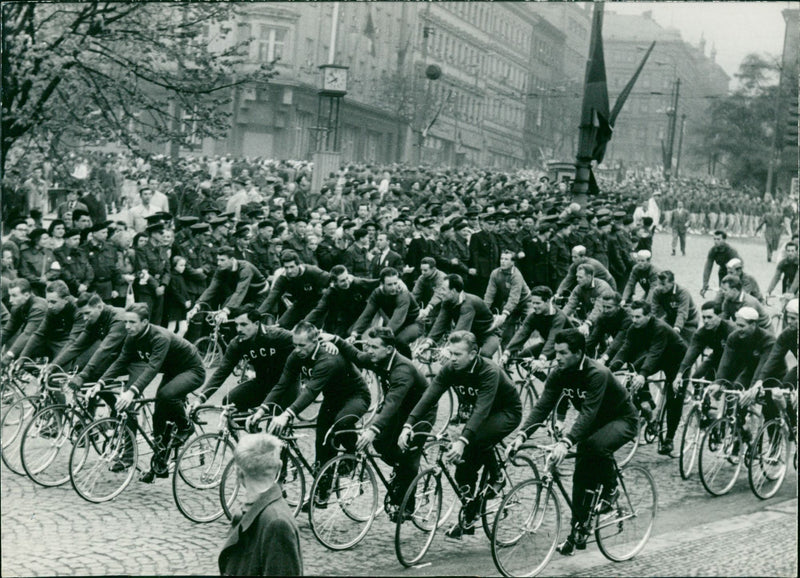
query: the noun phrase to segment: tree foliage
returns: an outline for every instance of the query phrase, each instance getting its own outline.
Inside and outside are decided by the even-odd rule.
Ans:
[[[235,22],[235,3],[126,3],[93,1],[80,3],[53,3],[23,2],[5,3],[2,8],[3,39],[2,70],[2,169],[10,152],[24,142],[49,143],[67,140],[83,142],[114,141],[136,149],[142,138],[157,142],[184,142],[193,138],[221,135],[228,127],[231,87],[238,83],[265,82],[275,74],[270,64],[244,74],[240,69],[247,51],[247,40],[237,43],[231,22]],[[193,124],[194,134],[186,129],[185,116],[202,120]]]

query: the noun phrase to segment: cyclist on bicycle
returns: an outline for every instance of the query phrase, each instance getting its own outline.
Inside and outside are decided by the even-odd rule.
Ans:
[[[717,380],[726,380],[732,383],[736,382],[749,389],[755,375],[759,374],[769,358],[770,352],[775,344],[776,339],[772,332],[762,328],[759,323],[759,313],[751,307],[742,307],[736,313],[736,325],[737,329],[728,336],[716,374]],[[785,370],[785,364],[782,359],[778,366],[778,370]]]
[[[445,284],[446,294],[436,319],[426,338],[430,343],[437,343],[449,330],[471,332],[476,338],[482,356],[490,359],[499,348],[500,340],[493,328],[494,318],[488,307],[482,299],[477,296],[465,292],[463,278],[457,274],[446,275]]]
[[[255,302],[266,287],[267,283],[261,272],[249,262],[235,258],[236,251],[230,247],[222,247],[216,255],[217,267],[210,283],[187,314],[188,319],[193,317],[204,303],[214,309],[221,308],[228,316],[233,309]]]
[[[541,364],[555,358],[554,340],[556,333],[564,328],[572,328],[573,324],[561,310],[552,303],[553,293],[549,287],[541,285],[534,287],[531,291],[532,312],[527,316],[509,343],[503,357],[503,363],[512,355],[522,350],[519,355],[523,357],[536,357]],[[522,348],[535,331],[541,340],[526,348]]]
[[[532,310],[530,295],[530,290],[521,273],[514,264],[515,252],[503,249],[500,253],[500,266],[491,272],[484,297],[484,302],[490,310],[496,310],[501,312],[494,322],[494,328],[501,328],[501,343],[508,343],[515,331],[517,323],[522,321]]]
[[[653,313],[656,318],[662,319],[677,332],[678,332],[686,343],[690,343],[692,336],[697,329],[699,322],[697,310],[689,291],[675,283],[674,273],[668,269],[658,273],[658,283],[652,289],[650,297]]]
[[[66,283],[60,280],[56,280],[47,284],[46,293],[47,312],[44,319],[20,352],[20,357],[35,358],[39,356],[45,356],[52,359],[71,342],[75,340],[82,330],[84,325],[84,320],[79,311]]]
[[[564,393],[580,413],[571,430],[562,437],[551,454],[552,465],[557,466],[564,458],[570,449],[575,447],[576,459],[572,493],[572,530],[566,541],[559,545],[558,550],[562,555],[571,555],[575,549],[584,549],[589,531],[585,526],[591,501],[585,494],[601,485],[604,508],[610,508],[618,495],[613,453],[635,437],[637,430],[637,415],[629,394],[608,369],[586,356],[585,338],[577,329],[566,329],[555,334],[555,345],[557,369],[551,372],[546,382],[542,395],[528,416],[519,433],[509,447],[508,454],[516,451],[548,417]]]
[[[287,396],[294,401],[281,414],[273,418],[270,424],[270,433],[281,430],[305,409],[322,393],[324,397],[317,417],[316,438],[316,463],[317,469],[336,455],[336,449],[324,443],[326,434],[335,422],[337,430],[353,428],[358,420],[368,410],[370,402],[370,392],[359,371],[341,355],[329,353],[322,343],[319,330],[308,322],[300,321],[292,331],[294,350],[289,356],[280,379],[266,398],[263,405],[248,419],[247,426],[258,422],[266,412],[266,404],[279,402]],[[357,441],[355,436],[343,436],[341,443],[349,452],[353,452]],[[323,497],[328,488],[323,487]]]
[[[261,313],[277,314],[278,310],[278,304],[281,297],[290,296],[293,302],[278,320],[278,325],[283,328],[291,330],[295,325],[309,314],[317,304],[325,288],[329,287],[330,279],[330,274],[313,265],[303,264],[295,251],[288,249],[281,252],[281,263],[284,269],[283,273],[277,276],[266,298],[257,310]]]
[[[706,350],[710,348],[711,352],[700,365],[691,377],[698,379],[713,379],[722,356],[726,341],[732,332],[736,330],[736,326],[731,322],[721,317],[721,304],[716,301],[707,301],[701,307],[701,317],[704,325],[694,333],[689,347],[679,367],[679,375],[685,376],[697,359]]]
[[[794,241],[790,241],[784,247],[785,257],[777,263],[775,273],[768,286],[767,292],[767,296],[770,296],[780,280],[781,282],[782,294],[790,293],[790,289],[793,282],[797,278],[799,265],[798,252],[798,244]]]
[[[588,335],[591,328],[597,321],[601,314],[600,298],[604,295],[610,295],[616,293],[607,282],[594,277],[594,270],[589,264],[580,264],[576,270],[576,276],[577,284],[570,294],[568,301],[563,310],[564,314],[568,317],[575,317],[581,324],[578,328],[584,335]]]
[[[421,327],[417,320],[419,312],[419,307],[413,296],[403,284],[400,278],[400,274],[395,268],[387,267],[380,272],[380,286],[375,289],[368,299],[364,310],[351,330],[350,340],[353,341],[367,329],[377,314],[384,320],[386,326],[392,329],[396,337],[398,350],[407,357],[411,359],[411,354],[409,344],[418,338],[421,331]]]
[[[443,365],[433,382],[409,415],[398,440],[400,450],[407,450],[414,425],[425,418],[448,388],[452,388],[458,397],[460,407],[469,408],[469,417],[460,434],[444,458],[451,462],[458,462],[455,472],[455,481],[469,495],[473,495],[479,469],[483,466],[487,474],[487,481],[492,493],[496,494],[504,480],[494,453],[494,446],[516,429],[521,420],[522,408],[519,396],[511,380],[501,368],[489,360],[480,356],[476,338],[472,333],[465,331],[456,331],[450,334],[447,345],[450,360]],[[464,527],[457,522],[446,534],[451,539],[461,539],[463,534],[474,534],[474,526]],[[469,525],[478,515],[479,499],[468,503],[463,518]]]
[[[596,259],[587,256],[587,250],[585,246],[581,245],[572,246],[571,254],[572,262],[568,270],[566,275],[559,285],[555,293],[557,295],[568,297],[576,285],[577,281],[576,276],[578,266],[587,263],[594,269],[595,277],[605,281],[616,291],[616,282],[606,266]]]
[[[437,268],[436,261],[433,257],[424,257],[420,262],[420,275],[415,282],[412,290],[412,294],[421,307],[419,317],[421,321],[428,318],[435,319],[438,314],[442,301],[447,297],[447,291],[445,284],[446,274]]]
[[[615,293],[601,296],[600,301],[601,314],[591,329],[587,339],[587,353],[591,356],[601,355],[600,360],[604,364],[617,353],[623,342],[626,333],[631,324],[630,314],[627,309],[621,307],[622,296],[616,291]]]
[[[22,350],[45,318],[47,311],[47,304],[44,298],[33,295],[29,280],[18,278],[9,284],[8,294],[11,307],[9,319],[2,329],[2,346],[5,351],[0,359],[4,365],[16,359]]]
[[[135,397],[140,396],[159,372],[164,374],[155,394],[156,400],[153,413],[153,436],[155,441],[165,447],[169,444],[164,438],[169,420],[178,426],[171,443],[178,446],[184,443],[194,431],[194,426],[187,418],[183,404],[187,395],[201,386],[205,377],[205,369],[196,348],[183,338],[149,322],[150,308],[144,303],[135,303],[125,308],[125,324],[127,335],[120,355],[103,374],[99,381],[101,390],[105,382],[125,374],[131,375],[126,388],[118,397],[115,407],[116,411],[124,411],[133,401]],[[168,472],[157,474],[151,470],[141,479],[151,483],[155,477],[168,477]],[[125,463],[132,453],[124,457],[119,469],[130,467],[130,463]]]
[[[678,333],[663,321],[652,316],[650,304],[644,301],[636,300],[630,304],[631,326],[626,333],[623,345],[609,364],[609,369],[615,371],[622,368],[625,363],[632,363],[637,373],[632,382],[633,391],[638,391],[635,402],[640,405],[643,414],[648,422],[652,421],[654,406],[650,392],[646,385],[647,378],[662,370],[665,375],[664,394],[666,398],[667,426],[666,437],[657,452],[663,455],[670,455],[673,448],[673,439],[679,423],[683,407],[682,395],[675,391],[674,384],[680,364],[686,352],[686,346]]]
[[[346,360],[359,367],[370,369],[376,373],[385,399],[376,416],[359,438],[356,447],[361,451],[371,443],[387,464],[393,466],[393,480],[390,486],[390,501],[395,508],[399,508],[409,485],[418,472],[424,441],[421,436],[407,452],[400,452],[397,443],[401,430],[412,410],[420,400],[428,386],[428,381],[411,361],[396,350],[394,333],[388,327],[372,327],[363,336],[363,352],[339,337],[323,333],[323,339],[331,339]],[[420,426],[419,431],[429,431],[436,419],[437,408],[435,404],[421,420],[431,425]],[[407,509],[413,513],[413,504],[408,504]]]
[[[352,328],[365,308],[368,299],[372,292],[381,282],[376,279],[366,279],[353,276],[344,265],[338,264],[331,268],[330,273],[332,281],[330,286],[323,291],[321,297],[312,311],[304,319],[319,328],[344,338],[348,337],[352,333]]]
[[[293,350],[292,333],[277,326],[263,326],[262,316],[252,304],[233,312],[237,335],[230,342],[220,363],[199,393],[190,411],[204,403],[219,389],[235,368],[244,359],[255,369],[255,378],[239,384],[224,397],[223,404],[235,403],[237,410],[242,411],[256,407],[260,404],[278,381],[288,358]],[[279,405],[290,402],[294,398],[281,400]]]
[[[661,271],[651,263],[651,252],[645,248],[636,252],[635,257],[636,263],[630,273],[622,294],[622,306],[626,304],[633,298],[637,285],[643,290],[644,294],[643,300],[648,300],[653,289],[658,284],[658,273]]]
[[[95,293],[83,293],[77,300],[78,311],[86,322],[80,334],[58,353],[53,360],[53,364],[68,370],[70,364],[81,371],[71,381],[74,387],[79,387],[86,381],[95,378],[107,369],[120,352],[126,336],[124,310],[105,304],[100,296]]]
[[[724,319],[735,320],[737,311],[743,307],[748,307],[756,311],[759,315],[758,322],[761,328],[772,333],[772,326],[770,316],[758,300],[754,297],[744,292],[742,288],[742,282],[740,278],[729,274],[722,279],[721,288],[721,292],[724,296],[722,304],[722,315]]]

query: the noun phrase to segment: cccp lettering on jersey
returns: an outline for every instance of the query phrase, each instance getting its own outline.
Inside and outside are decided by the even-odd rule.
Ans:
[[[301,368],[301,372],[304,377],[312,378],[312,367],[306,367],[304,364]]]
[[[248,354],[251,359],[256,359],[260,357],[262,358],[270,356],[270,357],[275,355],[277,351],[275,348],[271,348],[267,349],[267,348],[262,347],[257,350],[253,349],[249,350]]]
[[[578,389],[569,388],[565,388],[563,391],[564,394],[571,399],[575,399],[576,398],[581,399],[585,399],[586,395],[586,391]]]

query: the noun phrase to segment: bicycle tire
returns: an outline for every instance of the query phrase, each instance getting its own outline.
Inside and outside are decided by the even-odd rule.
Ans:
[[[223,508],[220,499],[220,487],[223,472],[233,456],[234,444],[226,435],[219,433],[210,433],[198,436],[188,442],[181,451],[175,463],[175,470],[172,477],[172,494],[176,506],[183,516],[196,523],[210,523],[223,515]]]
[[[782,486],[788,468],[790,445],[783,419],[777,418],[768,421],[762,425],[757,434],[750,449],[750,456],[748,472],[748,479],[751,490],[759,499],[765,500],[774,496]]]
[[[694,469],[702,436],[701,423],[701,413],[698,407],[693,407],[690,411],[683,425],[679,458],[679,469],[681,478],[685,480],[690,478]]]
[[[699,462],[700,479],[703,486],[711,495],[720,496],[729,492],[736,483],[743,461],[743,444],[741,438],[741,434],[735,422],[728,418],[723,417],[715,421],[705,433],[700,449]]]
[[[430,468],[419,473],[412,481],[403,498],[395,525],[395,552],[399,562],[405,567],[410,567],[418,563],[425,555],[430,547],[438,527],[442,504],[442,491],[441,476],[437,472],[436,468]],[[408,517],[403,513],[410,512]]]
[[[376,475],[367,461],[352,454],[343,454],[332,459],[322,466],[312,485],[309,500],[309,523],[314,535],[320,543],[329,549],[335,551],[351,549],[364,539],[372,525],[378,510],[378,489]],[[330,480],[330,488],[323,488]],[[323,495],[325,491],[329,492],[327,498]]]
[[[20,448],[24,429],[30,420],[40,408],[41,400],[40,396],[26,396],[18,399],[8,408],[0,423],[0,458],[9,470],[15,474],[24,476],[25,472],[22,465]]]
[[[69,481],[69,455],[71,451],[71,445],[66,445],[69,440],[74,440],[88,423],[83,421],[66,403],[46,407],[38,411],[27,424],[24,430],[20,449],[22,466],[26,474],[33,482],[44,487],[57,487]],[[57,436],[52,434],[55,427]]]
[[[198,339],[195,345],[202,360],[204,367],[208,369],[216,367],[221,361],[224,354],[222,347],[219,343],[215,342],[211,337],[208,336]]]
[[[538,470],[532,459],[525,455],[521,454],[516,454],[510,461],[510,465],[514,467],[510,467],[508,462],[502,470],[504,477],[506,477],[503,487],[497,496],[487,499],[485,495],[481,498],[480,511],[481,522],[484,532],[490,541],[492,538],[492,529],[496,515],[505,496],[512,488],[520,482],[527,479],[539,479]]]
[[[619,488],[619,497],[613,507],[611,513],[605,516],[598,515],[595,524],[595,536],[598,547],[603,555],[610,560],[616,562],[628,560],[637,555],[645,546],[651,534],[657,512],[658,497],[655,482],[649,471],[639,466],[631,466],[618,470]]]
[[[89,502],[100,503],[114,499],[130,484],[136,471],[136,465],[138,461],[138,448],[134,435],[124,422],[124,418],[106,418],[94,421],[79,436],[70,453],[70,481],[77,494]],[[97,482],[100,476],[106,476],[108,489],[104,491],[96,491]],[[119,471],[112,471],[113,465],[119,462]],[[130,446],[129,459],[125,458],[126,450]]]
[[[457,399],[450,388],[440,398],[438,402],[436,419],[431,433],[438,435],[442,435],[446,431],[454,417],[457,416]]]
[[[561,529],[561,514],[560,503],[551,485],[546,485],[541,479],[529,479],[515,486],[503,499],[494,520],[490,540],[492,556],[496,569],[505,577],[527,576],[536,576],[545,568],[556,550]]]

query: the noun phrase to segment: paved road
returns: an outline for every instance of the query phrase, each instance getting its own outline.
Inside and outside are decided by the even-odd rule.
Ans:
[[[173,503],[170,484],[164,479],[151,486],[136,482],[112,503],[92,504],[83,501],[68,485],[58,488],[43,488],[0,468],[1,559],[3,576],[141,574],[216,574],[216,555],[229,527],[222,521],[204,525],[195,524],[179,515]],[[797,473],[791,470],[779,495],[764,503],[752,496],[743,475],[729,496],[710,498],[697,480],[682,481],[678,474],[676,461],[656,455],[654,446],[643,446],[635,459],[649,468],[657,481],[660,510],[652,541],[637,559],[623,564],[608,564],[593,547],[571,558],[554,560],[546,573],[554,575],[797,575]],[[485,537],[479,533],[459,543],[448,542],[438,535],[422,567],[403,570],[394,556],[392,527],[381,513],[366,540],[351,552],[330,552],[316,542],[304,518],[299,519],[306,573],[333,575],[496,575]],[[688,257],[669,257],[669,237],[659,234],[655,243],[656,263],[664,268],[671,267],[695,296],[700,286],[702,262],[711,243],[709,238],[690,237]],[[733,241],[745,260],[745,266],[765,287],[774,268],[765,262],[763,241]]]

